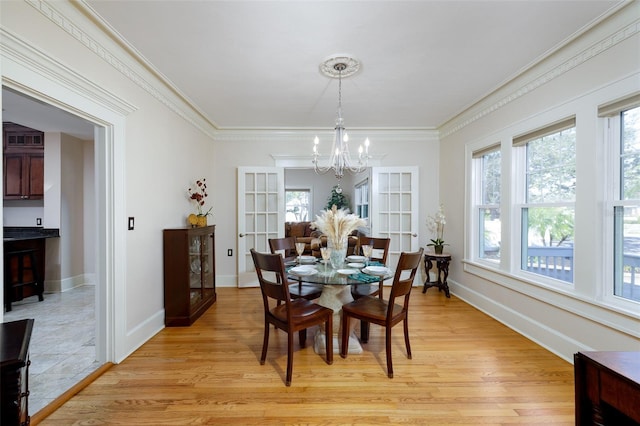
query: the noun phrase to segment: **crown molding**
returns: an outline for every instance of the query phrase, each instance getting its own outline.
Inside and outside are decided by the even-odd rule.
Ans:
[[[114,42],[116,46],[109,47],[87,32],[70,17],[53,6],[59,4],[64,7],[62,3],[54,3],[41,0],[24,0],[51,22],[72,37],[106,63],[169,109],[211,138],[215,136],[216,126],[208,120],[180,90],[171,83],[147,61],[125,40],[118,36],[102,18],[94,12],[92,8],[83,1],[70,2],[78,11],[99,26],[104,34]],[[161,91],[157,87],[157,81],[165,90]],[[136,65],[131,64],[131,58]]]
[[[529,93],[575,69],[600,54],[614,47],[620,43],[638,34],[640,30],[640,19],[617,30],[570,57],[551,69],[536,77],[523,82],[505,94],[500,95],[500,88],[474,106],[469,108],[439,127],[439,137],[443,139],[484,117],[508,105]],[[507,88],[506,84],[501,88]]]
[[[277,167],[292,168],[314,168],[313,160],[313,156],[311,153],[308,155],[273,154],[270,155],[274,160],[274,165]],[[387,156],[387,153],[371,155],[368,162],[368,166],[371,167],[382,166],[382,160]],[[327,155],[319,156],[319,164],[325,165],[329,163],[330,156]]]
[[[25,92],[33,92],[11,77],[11,70],[14,64],[18,64],[34,74],[47,81],[54,81],[58,84],[64,86],[65,90],[76,93],[85,98],[89,98],[106,109],[121,115],[125,116],[137,110],[136,106],[105,90],[75,71],[26,42],[5,28],[0,27],[0,53],[4,67],[2,78],[3,83],[9,87]],[[80,116],[84,116],[84,112],[66,106],[66,110]],[[41,94],[40,101],[52,101]],[[29,95],[35,96],[34,92]]]
[[[331,141],[335,133],[333,129],[239,129],[232,130],[218,130],[214,139],[218,142],[281,142],[285,141],[289,142],[308,143],[312,146],[313,140],[316,135],[323,141]],[[408,129],[349,129],[350,140],[352,144],[357,145],[359,140],[364,140],[367,136],[371,141],[371,143],[412,142],[439,141],[439,135],[437,130]]]

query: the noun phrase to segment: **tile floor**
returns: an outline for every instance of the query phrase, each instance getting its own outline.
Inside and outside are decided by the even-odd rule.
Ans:
[[[63,293],[50,293],[44,295],[44,301],[38,302],[37,297],[30,297],[18,302],[12,303],[12,311],[4,313],[4,322],[31,318],[35,319],[29,348],[31,364],[29,372],[29,415],[33,415],[99,367],[95,354],[95,312],[94,285],[85,285]]]

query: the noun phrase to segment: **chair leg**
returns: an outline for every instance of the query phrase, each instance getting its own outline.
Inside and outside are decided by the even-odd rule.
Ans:
[[[285,386],[291,386],[292,375],[293,353],[293,345],[294,341],[292,332],[287,332],[287,339],[288,340],[287,347],[288,345],[287,352],[287,366]]]
[[[265,319],[265,325],[263,343],[262,352],[260,362],[261,365],[264,365],[266,358],[268,344],[269,336],[269,330],[270,326],[268,322]]]
[[[342,322],[341,326],[342,328],[341,339],[341,343],[340,354],[342,358],[346,358],[348,350],[348,337],[349,321],[349,317],[343,310],[342,315]]]
[[[386,352],[387,364],[388,376],[389,378],[393,378],[392,354],[391,351],[391,327],[387,326],[386,329]]]
[[[331,330],[330,335],[326,335],[326,352],[327,362],[330,366],[333,362],[333,335],[332,337],[333,329],[333,315],[329,315],[327,320],[325,324],[325,330]]]
[[[301,348],[304,348],[306,343],[307,331],[307,329],[301,329],[303,330],[299,330],[299,341]]]
[[[407,355],[408,359],[412,359],[410,343],[409,339],[408,320],[406,317],[403,322],[404,322],[404,328],[405,342],[407,353]]]
[[[360,334],[362,343],[368,343],[369,337],[370,323],[366,321],[362,320],[361,321],[361,332]]]

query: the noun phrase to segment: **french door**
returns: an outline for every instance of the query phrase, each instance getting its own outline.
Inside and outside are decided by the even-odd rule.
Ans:
[[[251,247],[260,252],[269,252],[268,239],[284,235],[285,204],[284,199],[284,169],[275,167],[239,167],[238,172],[238,210],[237,224],[238,222],[237,257],[238,287],[253,287],[258,286],[258,282],[250,252]]]
[[[372,167],[372,183],[371,187],[372,197],[370,223],[372,235],[378,237],[391,239],[388,260],[388,267],[395,268],[401,252],[416,252],[419,248],[418,232],[419,228],[419,214],[418,167]]]

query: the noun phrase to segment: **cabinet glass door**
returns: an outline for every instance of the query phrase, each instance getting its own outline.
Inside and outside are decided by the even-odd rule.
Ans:
[[[200,235],[191,235],[190,238],[189,250],[190,270],[189,278],[190,294],[190,301],[192,307],[202,302],[203,298],[202,259],[202,239]]]

